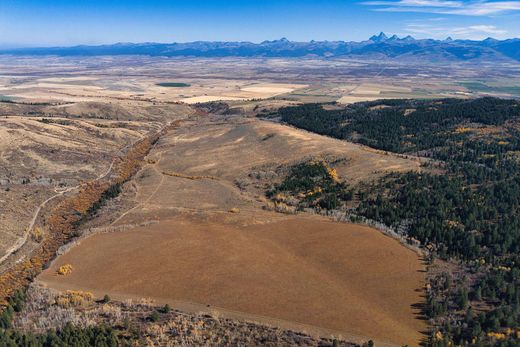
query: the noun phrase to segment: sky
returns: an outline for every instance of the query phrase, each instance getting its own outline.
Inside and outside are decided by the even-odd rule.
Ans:
[[[353,1],[339,0],[312,1],[308,0],[199,0],[149,0],[145,1],[127,0],[0,0],[0,47],[51,46],[65,46],[81,44],[107,44],[119,42],[184,42],[201,40],[214,41],[245,41],[258,42],[285,37],[292,41],[331,40],[360,41],[382,31],[390,35],[443,39],[449,36],[455,39],[481,39],[492,37],[500,39],[520,37],[520,1],[458,0],[366,0]]]

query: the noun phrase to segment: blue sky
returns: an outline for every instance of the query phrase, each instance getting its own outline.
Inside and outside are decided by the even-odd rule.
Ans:
[[[363,40],[376,33],[383,31],[389,34],[410,35],[417,37],[482,39],[490,36],[498,38],[520,37],[520,1],[454,0],[367,0],[352,1],[338,0],[321,1],[299,0],[226,0],[202,1],[150,0],[146,1],[52,0],[0,0],[0,46],[39,46],[112,43],[117,42],[182,42],[198,40],[241,40],[257,42],[285,37],[295,41],[322,40]]]

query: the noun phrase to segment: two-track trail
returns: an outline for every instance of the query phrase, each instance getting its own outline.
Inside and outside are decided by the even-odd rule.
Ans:
[[[25,240],[34,226],[43,208],[51,201],[59,197],[64,198],[56,204],[46,216],[46,227],[47,231],[42,242],[26,258],[14,264],[0,275],[0,305],[6,305],[9,297],[14,291],[28,286],[34,277],[38,275],[49,262],[54,259],[59,248],[70,241],[74,236],[74,231],[84,221],[90,217],[93,209],[100,206],[114,186],[119,186],[127,181],[141,168],[146,156],[160,138],[173,128],[179,125],[181,121],[174,121],[165,125],[158,130],[139,140],[129,147],[125,154],[118,158],[114,159],[108,170],[94,180],[60,192],[43,202],[35,212],[26,234]],[[77,190],[76,194],[66,195],[64,194]],[[25,242],[19,245],[18,249],[23,246]],[[13,249],[10,255],[17,250]]]

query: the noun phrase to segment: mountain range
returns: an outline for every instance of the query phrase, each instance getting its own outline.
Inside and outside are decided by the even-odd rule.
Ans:
[[[520,39],[497,40],[490,37],[482,41],[466,40],[455,40],[448,38],[444,40],[426,39],[416,39],[410,36],[400,38],[395,35],[389,37],[383,32],[364,41],[359,42],[333,41],[321,41],[299,42],[290,41],[285,38],[257,43],[248,42],[200,41],[184,43],[118,43],[110,45],[59,47],[20,48],[0,50],[0,54],[23,55],[89,56],[110,55],[140,55],[172,57],[177,56],[212,57],[303,57],[308,56],[331,57],[358,57],[391,58],[407,60],[438,61],[486,61],[490,62],[501,61],[520,61]]]

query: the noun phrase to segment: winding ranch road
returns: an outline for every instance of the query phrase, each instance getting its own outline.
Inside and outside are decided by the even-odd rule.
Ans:
[[[36,223],[38,217],[42,209],[51,201],[60,196],[64,195],[64,194],[77,189],[84,185],[86,183],[82,183],[76,186],[68,188],[62,191],[58,191],[55,189],[56,194],[52,196],[40,204],[36,210],[31,221],[30,225],[26,228],[24,236],[19,240],[11,248],[7,250],[5,255],[0,258],[0,265],[2,265],[10,256],[21,248],[26,243],[29,236]],[[94,180],[93,182],[99,181],[109,175],[114,165],[115,159],[113,159],[108,169]],[[168,122],[167,124],[161,127],[158,133],[160,133],[174,122]],[[131,145],[127,145],[120,150],[121,151],[129,147],[134,144],[129,144]],[[152,147],[155,148],[156,144]]]
[[[162,159],[162,152],[158,152],[159,159],[151,166],[156,173],[161,177],[160,181],[154,191],[148,196],[146,200],[142,202],[131,208],[123,213],[113,221],[111,222],[109,226],[113,226],[127,215],[152,199],[159,190],[162,185],[164,181],[164,176],[162,172],[158,169],[159,163]],[[160,133],[169,126],[170,126],[174,123],[170,122],[159,130],[159,134]],[[157,147],[158,141],[151,147],[150,153]]]
[[[61,191],[54,190],[57,194],[52,196],[40,204],[37,208],[29,225],[26,229],[23,237],[16,242],[15,245],[6,251],[6,254],[0,258],[0,265],[4,263],[10,256],[21,248],[26,243],[31,232],[35,225],[39,215],[41,211],[48,203],[56,198],[79,188],[86,183],[82,183],[78,185]],[[102,174],[95,179],[94,182],[98,181],[104,178],[109,175],[113,167],[115,159],[114,161],[113,159],[108,169]]]
[[[156,162],[156,163],[152,165],[153,170],[159,175],[160,175],[160,181],[153,192],[142,202],[131,208],[123,213],[112,222],[109,226],[113,226],[127,215],[138,208],[147,203],[154,197],[159,190],[162,185],[164,181],[164,176],[160,170],[159,171],[157,167],[162,158],[162,154],[160,151],[159,155],[159,159]],[[154,147],[155,149],[155,144]]]

